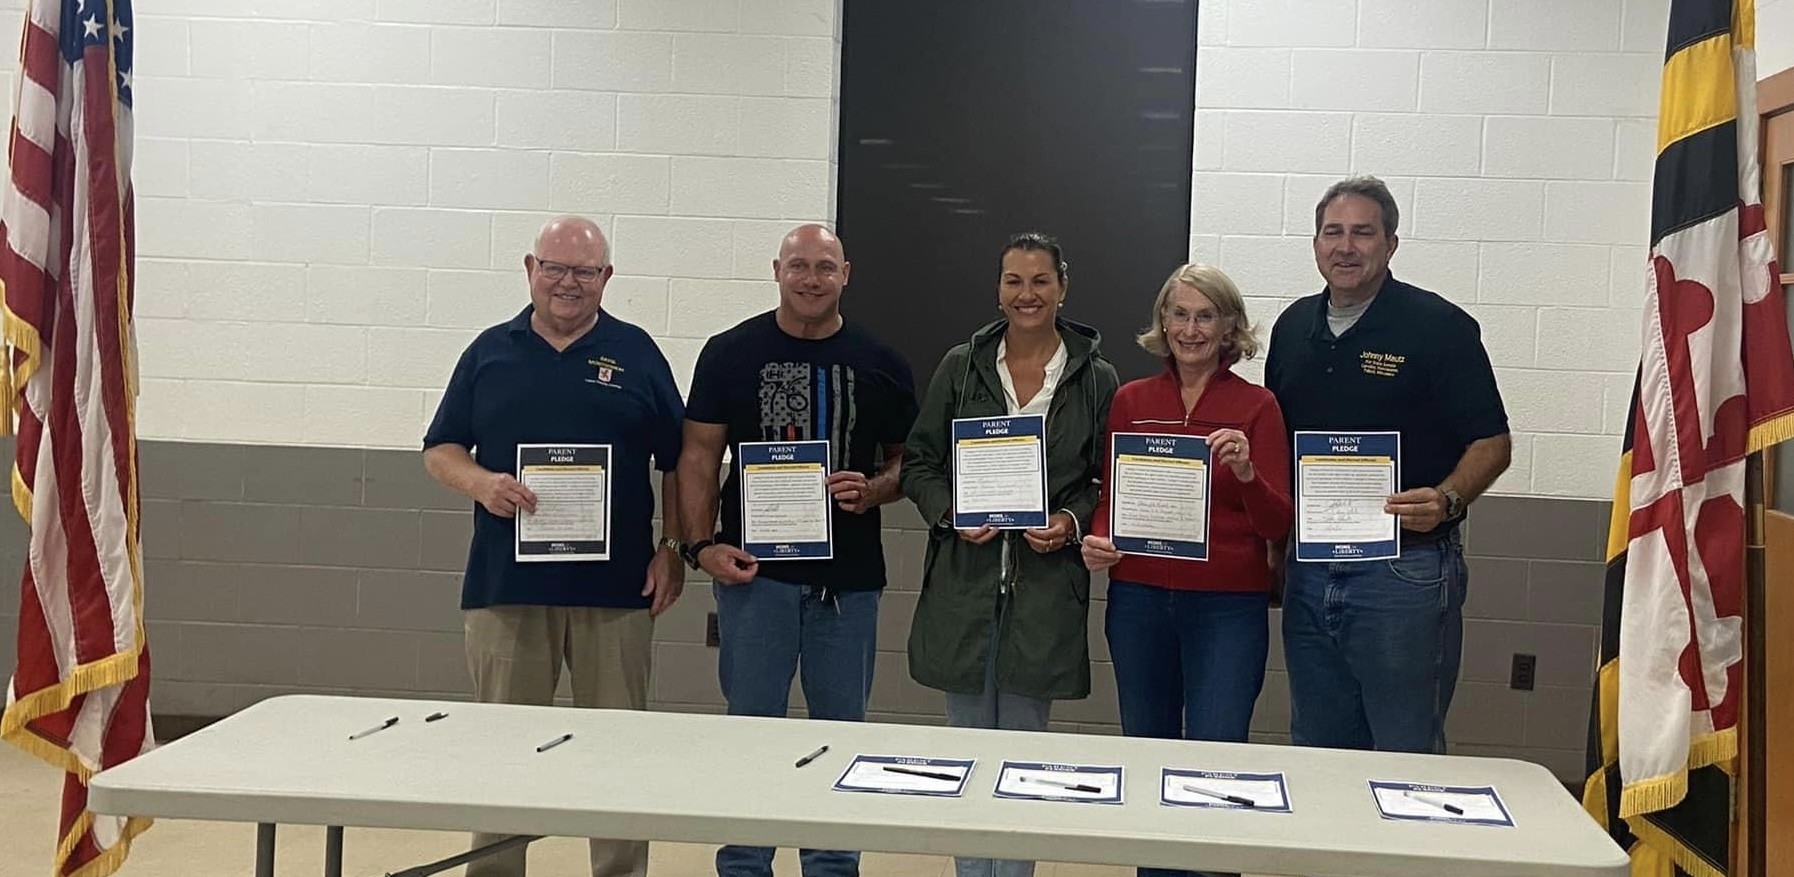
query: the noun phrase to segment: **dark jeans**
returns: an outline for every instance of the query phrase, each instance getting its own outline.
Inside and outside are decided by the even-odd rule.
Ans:
[[[881,595],[879,591],[829,592],[764,578],[738,585],[715,585],[720,646],[719,679],[730,715],[784,717],[787,712],[792,679],[800,674],[808,715],[819,720],[863,721],[873,678],[878,609]],[[771,847],[725,845],[716,854],[716,869],[721,877],[770,877],[775,850]],[[803,877],[858,877],[859,852],[803,849],[798,852]]]
[[[1246,742],[1254,706],[1262,688],[1268,651],[1268,594],[1176,590],[1122,581],[1110,581],[1105,628],[1116,679],[1123,732],[1126,736],[1234,742]],[[1137,877],[1192,877],[1199,872],[1140,867]]]
[[[1446,750],[1444,724],[1459,672],[1467,575],[1459,533],[1430,542],[1405,546],[1398,560],[1351,563],[1297,563],[1289,558],[1282,615],[1284,644],[1291,696],[1293,744],[1319,747],[1443,754]]]

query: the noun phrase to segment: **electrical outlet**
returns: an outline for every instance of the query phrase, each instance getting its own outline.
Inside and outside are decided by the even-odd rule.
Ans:
[[[718,625],[718,618],[716,612],[710,612],[707,616],[705,640],[706,647],[720,647],[720,637]]]
[[[1512,666],[1510,680],[1510,689],[1528,691],[1533,690],[1536,673],[1536,656],[1529,654],[1514,653],[1512,660]]]

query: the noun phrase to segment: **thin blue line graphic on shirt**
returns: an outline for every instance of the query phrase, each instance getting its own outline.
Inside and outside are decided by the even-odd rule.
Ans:
[[[813,368],[816,400],[815,411],[815,426],[814,433],[832,438],[829,428],[828,416],[829,412],[828,395],[829,383],[827,367],[818,365]]]
[[[769,362],[762,366],[759,376],[760,433],[764,441],[798,441],[824,439],[831,441],[832,467],[844,466],[852,457],[852,435],[857,426],[857,374],[851,366],[837,364],[828,366],[789,362]]]

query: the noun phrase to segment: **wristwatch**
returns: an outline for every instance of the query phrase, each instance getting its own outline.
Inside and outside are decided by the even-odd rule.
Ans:
[[[688,567],[695,571],[700,569],[698,558],[700,553],[705,549],[715,544],[712,539],[705,539],[694,543],[680,543],[680,553]]]
[[[1459,493],[1450,486],[1442,486],[1439,490],[1446,500],[1447,504],[1445,516],[1446,520],[1453,520],[1462,516],[1465,510],[1465,502]]]

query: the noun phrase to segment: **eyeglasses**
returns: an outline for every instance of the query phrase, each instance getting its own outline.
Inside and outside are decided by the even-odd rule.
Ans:
[[[1187,325],[1195,325],[1207,328],[1214,325],[1221,319],[1221,315],[1215,311],[1205,310],[1197,313],[1193,313],[1180,309],[1162,313],[1162,320],[1167,328],[1172,329],[1181,328]]]
[[[571,273],[576,282],[581,285],[593,283],[601,277],[608,266],[601,267],[583,266],[571,266],[561,263],[538,259],[537,264],[538,269],[545,278],[555,281],[561,280]]]

